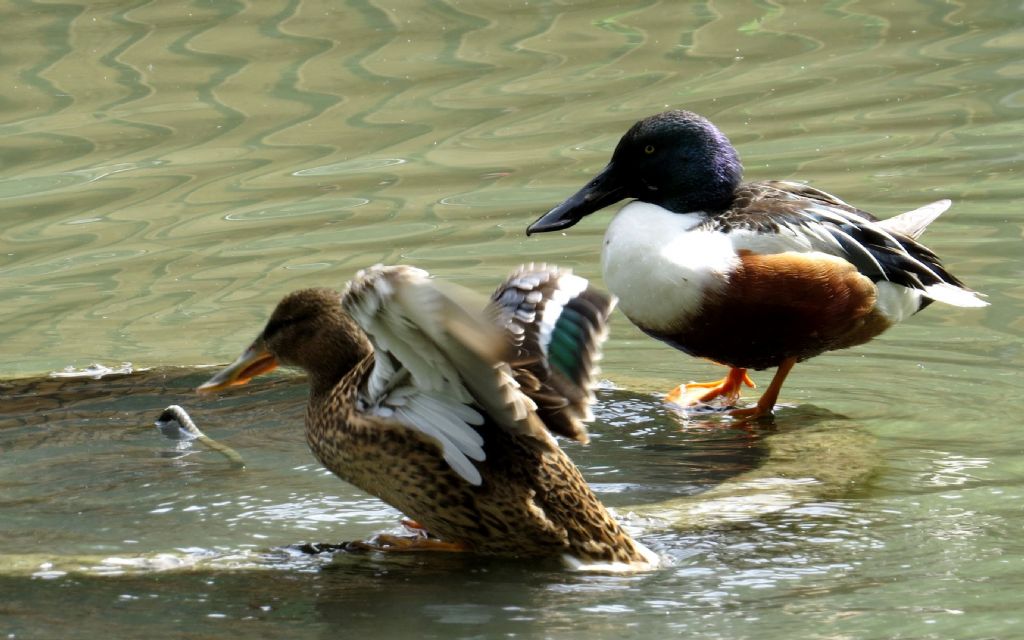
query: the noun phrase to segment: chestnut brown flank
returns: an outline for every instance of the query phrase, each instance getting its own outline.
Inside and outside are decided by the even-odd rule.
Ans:
[[[889,327],[888,321],[874,309],[876,289],[874,284],[843,259],[819,254],[786,253],[762,255],[739,251],[740,261],[723,290],[706,294],[701,309],[685,327],[656,337],[690,354],[739,368],[763,369],[777,366],[789,356],[804,360],[826,351],[863,344]]]

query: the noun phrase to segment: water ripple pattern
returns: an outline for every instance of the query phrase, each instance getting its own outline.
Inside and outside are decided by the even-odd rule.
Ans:
[[[134,637],[159,633],[211,637],[325,637],[343,629],[379,637],[478,637],[483,623],[498,633],[531,637],[888,638],[1008,637],[1019,629],[1023,565],[1019,416],[1024,414],[1024,286],[1020,140],[1024,109],[1024,32],[1020,4],[1006,1],[642,2],[291,0],[201,2],[0,0],[0,404],[0,635],[8,637]],[[606,384],[591,445],[565,445],[602,497],[667,563],[658,573],[633,576],[570,576],[560,569],[455,557],[308,559],[289,544],[359,538],[397,526],[398,513],[328,475],[312,462],[301,436],[304,390],[289,375],[271,376],[253,388],[199,403],[190,392],[210,371],[190,367],[230,361],[252,340],[283,293],[307,285],[342,286],[359,267],[404,261],[484,292],[521,261],[556,261],[600,282],[599,244],[610,213],[597,213],[565,233],[525,238],[525,226],[599,170],[630,123],[671,106],[710,116],[736,143],[750,179],[802,179],[884,217],[945,197],[955,204],[924,236],[953,272],[990,297],[984,311],[931,307],[868,345],[814,359],[793,372],[774,428],[748,431],[717,416],[683,415],[657,399],[678,382],[719,377],[718,369],[647,338],[616,313],[602,366]],[[246,456],[246,471],[231,468],[215,453],[162,440],[151,424],[163,406],[184,403],[205,429]]]
[[[778,5],[727,7],[707,1],[682,8],[655,2],[615,11],[598,4],[562,12],[540,5],[425,3],[400,8],[371,2],[218,3],[175,10],[151,1],[107,6],[25,2],[0,4],[6,39],[25,47],[0,62],[11,82],[0,127],[4,172],[0,179],[0,293],[6,373],[27,374],[124,358],[150,365],[225,360],[233,350],[221,342],[237,320],[254,321],[283,291],[311,281],[340,286],[356,269],[373,263],[409,261],[483,289],[513,264],[534,257],[554,259],[596,276],[595,243],[601,224],[582,225],[567,236],[524,240],[523,225],[601,164],[623,127],[640,115],[679,104],[711,116],[737,141],[751,177],[808,178],[884,215],[942,195],[966,200],[932,234],[952,262],[1004,249],[986,202],[1011,197],[1020,99],[1019,36],[995,6],[964,11],[934,6],[898,13],[839,3],[812,14]],[[977,259],[958,271],[976,283],[972,267],[994,280],[976,285],[991,291],[1006,268]]]

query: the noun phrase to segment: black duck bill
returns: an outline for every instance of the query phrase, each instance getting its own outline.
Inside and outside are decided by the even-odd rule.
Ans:
[[[581,189],[532,223],[527,229],[527,235],[566,229],[573,226],[584,217],[628,197],[628,189],[613,160]]]

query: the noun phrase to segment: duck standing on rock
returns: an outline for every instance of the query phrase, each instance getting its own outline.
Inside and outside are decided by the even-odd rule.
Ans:
[[[747,369],[779,368],[755,407],[730,411],[736,417],[754,418],[771,414],[786,376],[796,363],[828,351],[862,344],[934,301],[961,307],[981,307],[988,304],[946,270],[933,252],[916,241],[927,225],[951,205],[946,199],[882,221],[830,194],[799,183],[780,181],[741,183],[742,169],[737,153],[727,138],[709,120],[688,111],[673,110],[643,119],[632,126],[620,140],[608,165],[579,191],[529,225],[527,234],[567,229],[590,214],[626,198],[635,198],[617,212],[606,232],[602,252],[603,276],[608,287],[619,299],[619,307],[643,332],[691,355],[707,358],[731,368],[721,381],[678,385],[666,398],[688,407],[721,398],[733,406],[743,384],[754,386]]]
[[[436,537],[390,538],[386,548],[463,550],[510,556],[561,556],[576,569],[650,569],[659,558],[629,536],[601,503],[551,432],[586,442],[596,358],[615,300],[570,271],[542,265],[521,267],[498,288],[485,310],[467,291],[436,281],[414,266],[376,266],[359,272],[342,293],[326,289],[304,289],[284,297],[253,344],[233,363],[197,389],[204,394],[242,383],[281,364],[304,368],[311,388],[305,421],[306,439],[316,458],[338,477],[390,503]]]

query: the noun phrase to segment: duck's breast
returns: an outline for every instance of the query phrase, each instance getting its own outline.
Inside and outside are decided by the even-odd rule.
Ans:
[[[679,214],[649,203],[634,201],[623,207],[612,220],[605,234],[602,255],[603,274],[606,285],[619,299],[619,307],[635,324],[648,331],[668,330],[681,324],[698,312],[702,301],[707,293],[723,287],[739,259],[727,234],[697,227],[708,218],[703,212]]]

